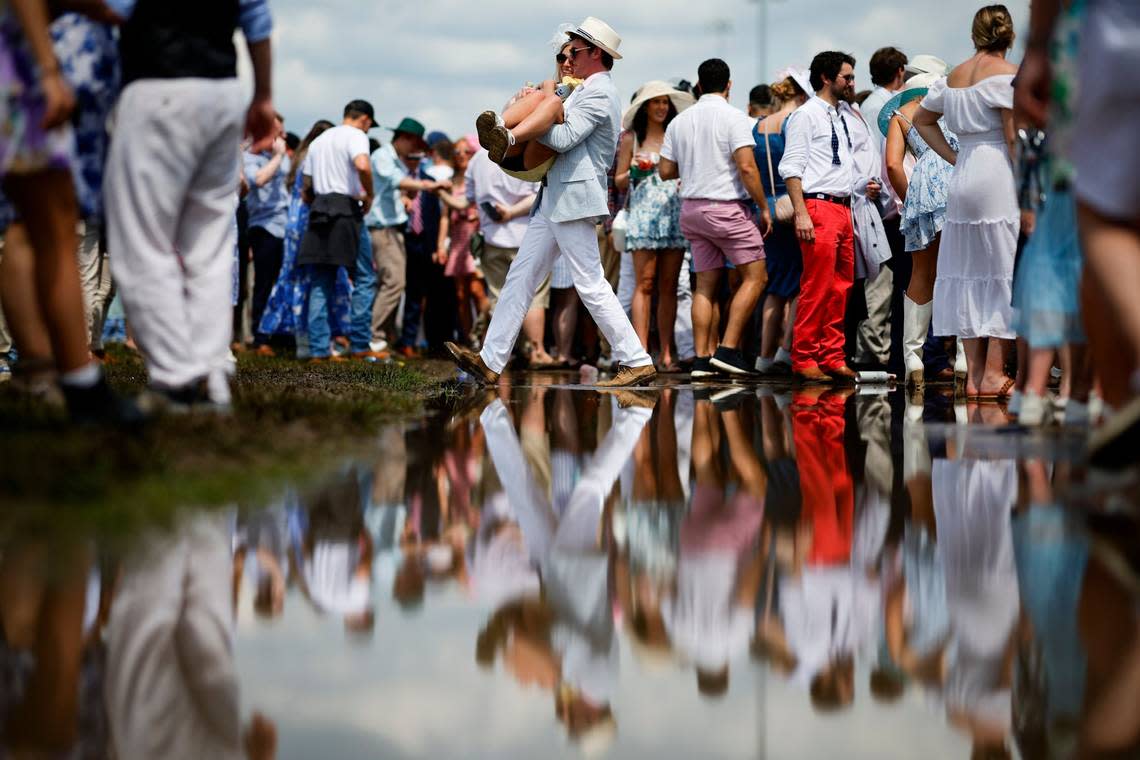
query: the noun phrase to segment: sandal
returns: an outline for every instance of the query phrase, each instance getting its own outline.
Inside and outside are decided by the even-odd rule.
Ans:
[[[1008,377],[1001,387],[996,393],[988,394],[978,394],[965,397],[967,402],[996,402],[1010,398],[1011,390],[1017,381]]]

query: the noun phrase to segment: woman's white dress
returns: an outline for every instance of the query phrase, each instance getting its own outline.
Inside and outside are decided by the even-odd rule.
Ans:
[[[945,114],[945,126],[959,138],[960,148],[949,188],[947,218],[943,229],[934,294],[933,327],[935,334],[968,338],[992,337],[1012,338],[1012,282],[1020,219],[1013,169],[1002,125],[1001,110],[1013,108],[1012,75],[997,75],[965,88],[951,88],[943,78],[932,86],[921,104],[929,111]]]

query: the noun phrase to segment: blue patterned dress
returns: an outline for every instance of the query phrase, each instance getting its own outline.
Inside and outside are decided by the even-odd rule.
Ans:
[[[11,16],[0,14],[0,44],[5,49],[0,55],[0,96],[6,101],[0,109],[0,133],[4,138],[0,147],[0,176],[8,169],[71,168],[80,213],[83,218],[99,218],[102,214],[102,180],[109,139],[105,126],[121,87],[117,43],[111,28],[77,13],[66,13],[54,20],[50,27],[52,44],[64,78],[73,90],[76,100],[75,112],[66,129],[44,132],[39,126],[43,106],[33,62],[21,32]],[[14,208],[0,194],[0,232],[15,220]]]
[[[679,192],[679,180],[662,180],[656,168],[646,171],[638,170],[635,164],[630,171],[630,181],[631,187],[628,199],[626,251],[681,249],[688,248],[680,227],[681,200]],[[634,152],[635,159],[638,152],[638,147],[635,139]]]
[[[308,267],[295,267],[296,256],[308,224],[309,208],[301,199],[302,175],[298,170],[290,197],[285,235],[283,260],[279,276],[272,289],[259,328],[263,334],[307,335],[307,311],[310,280]],[[351,321],[351,300],[352,286],[345,270],[342,266],[338,270],[333,313],[336,318],[331,326],[333,334],[339,336],[348,335]]]
[[[917,161],[910,180],[902,210],[900,228],[905,240],[905,250],[909,252],[925,250],[931,244],[941,231],[946,218],[950,179],[954,168],[928,146],[912,124],[906,134],[907,142]],[[939,125],[949,144],[956,152],[959,148],[958,140],[940,119]],[[905,121],[905,117],[896,113]]]

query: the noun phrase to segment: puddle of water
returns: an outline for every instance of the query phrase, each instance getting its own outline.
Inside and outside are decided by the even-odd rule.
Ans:
[[[897,393],[678,386],[615,394],[556,385],[539,377],[456,414],[391,426],[380,433],[375,453],[315,487],[288,488],[269,506],[196,512],[113,550],[88,536],[10,540],[0,556],[3,745],[12,753],[35,746],[73,757],[423,757],[806,757],[926,758],[1074,756],[1082,730],[1093,747],[1140,745],[1137,668],[1135,472],[1111,477],[1082,468],[1083,438],[1069,431],[1031,434],[1006,427],[999,407],[960,408],[933,398],[923,411]]]

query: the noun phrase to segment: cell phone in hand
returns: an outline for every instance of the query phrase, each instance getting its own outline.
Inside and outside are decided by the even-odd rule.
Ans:
[[[485,201],[480,204],[480,208],[493,220],[497,222],[502,221],[502,216],[494,205],[490,201]]]

